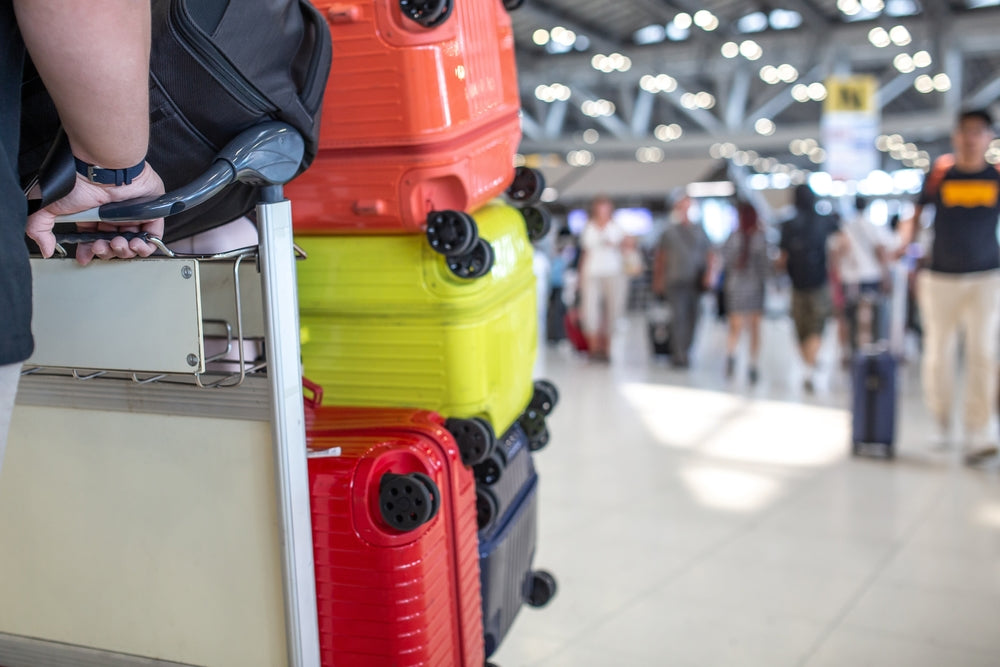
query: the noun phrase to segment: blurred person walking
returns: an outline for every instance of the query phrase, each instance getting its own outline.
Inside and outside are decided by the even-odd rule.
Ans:
[[[889,332],[882,331],[883,313],[889,289],[889,267],[897,243],[888,227],[875,225],[867,216],[867,202],[860,196],[855,198],[855,215],[844,221],[840,229],[830,240],[833,263],[840,280],[844,303],[844,314],[847,325],[846,347],[843,351],[846,362],[859,347],[859,308],[863,302],[870,306],[871,328],[867,333],[871,340],[865,341],[870,343],[885,337]]]
[[[677,368],[687,368],[700,310],[700,296],[710,285],[711,243],[702,226],[693,222],[691,209],[694,202],[686,195],[675,204],[672,213],[673,222],[662,234],[655,254],[653,277],[653,293],[666,298],[671,310],[670,334],[671,346],[671,364]]]
[[[925,206],[934,205],[934,236],[928,267],[917,275],[917,293],[924,334],[922,381],[926,404],[937,423],[932,443],[941,447],[950,446],[950,427],[957,334],[964,333],[966,372],[964,419],[967,462],[975,464],[996,454],[997,435],[992,421],[997,401],[998,382],[997,359],[1000,330],[1000,247],[997,240],[997,225],[1000,214],[1000,173],[984,157],[995,135],[992,116],[984,110],[969,110],[959,115],[952,139],[954,153],[938,158],[925,181],[913,217],[900,223],[900,248],[904,248],[913,240]]]
[[[581,319],[591,358],[600,361],[608,361],[611,336],[618,318],[624,313],[627,284],[624,262],[624,251],[631,241],[625,232],[613,218],[615,209],[612,201],[607,196],[598,196],[591,204],[590,216],[581,235],[581,246],[582,256],[580,262]]]
[[[730,380],[734,375],[736,362],[735,354],[744,330],[748,331],[749,347],[748,378],[751,385],[756,384],[759,378],[758,369],[761,324],[765,292],[765,282],[770,270],[767,242],[756,209],[747,202],[739,202],[737,206],[738,228],[726,241],[722,247],[721,253],[725,274],[723,289],[729,324],[728,328],[726,374]]]
[[[832,313],[832,306],[827,265],[827,247],[829,237],[837,231],[836,221],[828,216],[822,216],[816,210],[816,196],[807,184],[800,184],[794,190],[795,215],[782,225],[779,257],[777,263],[777,268],[788,273],[792,286],[792,299],[791,312],[794,322],[801,355],[807,370],[804,387],[809,394],[815,391],[819,351],[826,322]]]

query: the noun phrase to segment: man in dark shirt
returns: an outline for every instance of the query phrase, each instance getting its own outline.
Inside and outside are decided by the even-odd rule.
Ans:
[[[816,196],[808,185],[803,184],[796,187],[794,194],[796,211],[795,216],[782,225],[778,269],[787,271],[792,284],[792,303],[791,308],[801,355],[807,367],[804,387],[808,393],[814,391],[818,355],[826,322],[832,314],[832,304],[828,281],[827,262],[828,238],[837,231],[836,220],[827,216],[821,216],[815,209]]]
[[[2,461],[21,363],[31,354],[31,279],[24,234],[28,233],[48,257],[56,244],[51,231],[55,216],[80,211],[109,202],[163,193],[162,181],[144,161],[148,143],[148,90],[150,35],[150,4],[128,0],[108,0],[98,3],[66,2],[62,0],[0,0],[0,465]],[[79,172],[72,193],[26,220],[26,201],[21,191],[17,168],[20,115],[20,93],[25,45],[56,105],[76,159],[100,179],[107,173],[128,172],[127,185],[95,183]],[[147,256],[156,249],[145,242],[118,237],[78,249],[77,258],[82,263],[98,258]],[[143,229],[160,236],[163,224],[161,220],[145,224]]]
[[[997,399],[997,357],[1000,332],[1000,247],[997,240],[997,226],[1000,213],[1000,172],[985,161],[985,154],[995,136],[990,115],[987,111],[976,110],[961,113],[952,139],[954,154],[940,157],[926,180],[913,217],[900,227],[903,248],[911,241],[925,205],[934,205],[934,237],[929,267],[918,276],[918,295],[925,335],[922,380],[926,403],[936,420],[935,445],[949,446],[955,342],[959,331],[964,331],[967,385],[965,396],[965,445],[973,461],[996,453],[996,429],[991,424]]]

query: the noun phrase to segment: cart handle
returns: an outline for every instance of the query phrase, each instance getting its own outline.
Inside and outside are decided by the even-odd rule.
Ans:
[[[266,122],[243,131],[224,147],[208,170],[189,184],[156,198],[146,198],[110,203],[77,213],[57,217],[55,222],[104,222],[120,224],[171,216],[196,206],[210,199],[232,183],[238,182],[258,186],[281,185],[291,180],[298,172],[304,156],[304,142],[300,134],[288,124],[277,122]]]

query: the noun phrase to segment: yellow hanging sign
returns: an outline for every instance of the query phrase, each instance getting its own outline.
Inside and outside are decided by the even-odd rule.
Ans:
[[[827,96],[824,103],[824,113],[833,113],[848,112],[868,114],[873,114],[877,112],[876,101],[878,86],[878,81],[876,77],[869,75],[854,75],[850,76],[833,76],[826,79]]]

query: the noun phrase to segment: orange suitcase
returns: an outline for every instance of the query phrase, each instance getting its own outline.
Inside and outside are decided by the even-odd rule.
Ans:
[[[475,225],[463,214],[478,208],[508,188],[513,200],[528,202],[537,200],[544,185],[536,171],[519,168],[516,180],[513,162],[521,136],[514,44],[510,20],[502,0],[461,0],[439,0],[447,9],[427,28],[409,15],[434,16],[427,8],[440,3],[431,0],[357,0],[345,3],[318,0],[314,4],[328,16],[336,52],[336,65],[330,78],[324,103],[319,153],[310,169],[286,187],[286,193],[295,203],[295,227],[298,234],[389,234],[429,232],[433,246],[448,255],[465,254],[475,242]]]

